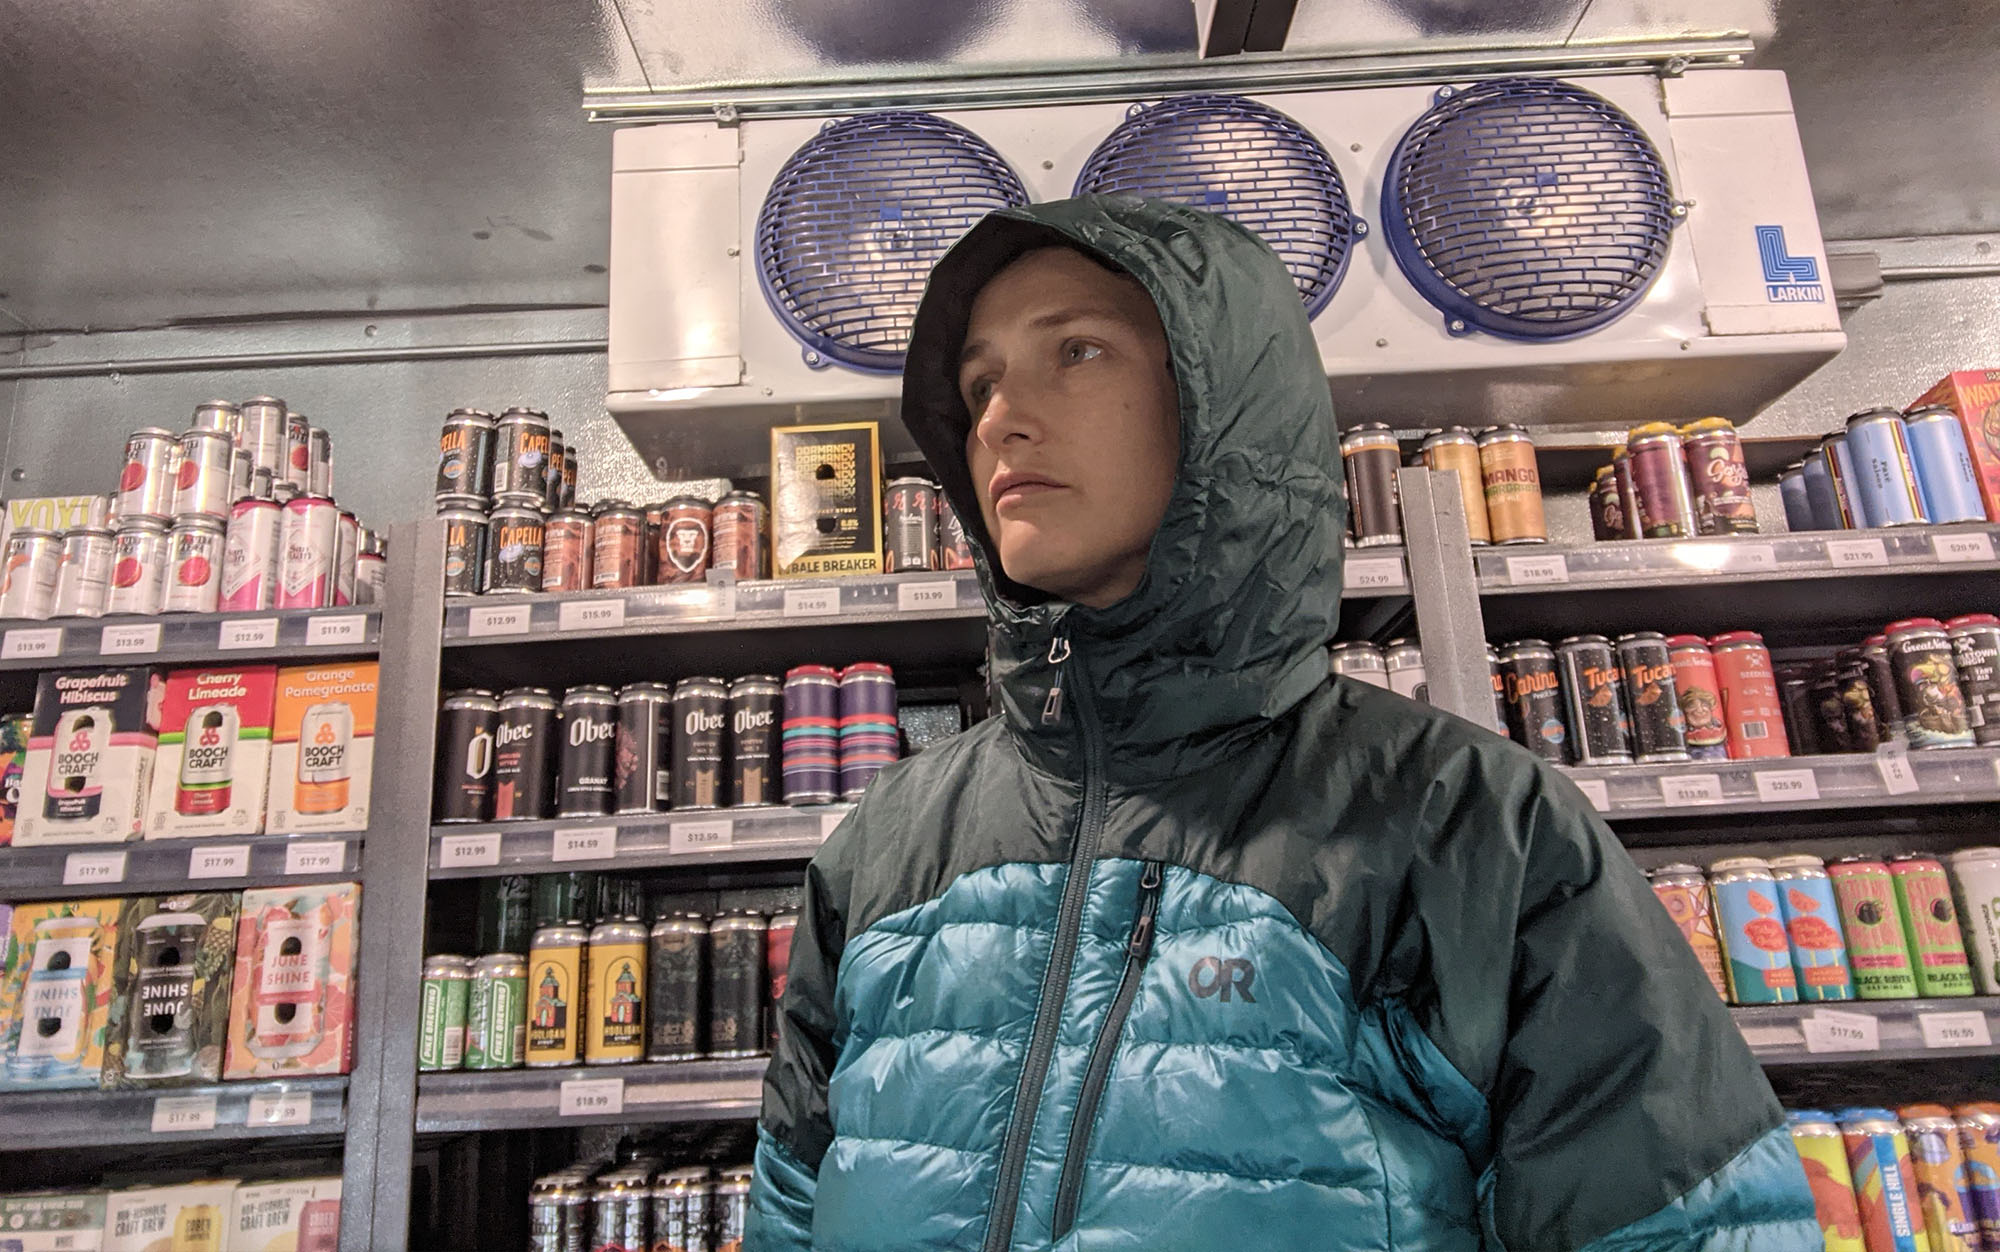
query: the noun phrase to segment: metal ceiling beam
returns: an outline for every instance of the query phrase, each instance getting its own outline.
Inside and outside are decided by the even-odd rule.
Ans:
[[[1201,54],[1205,58],[1232,56],[1245,50],[1245,41],[1258,0],[1216,0]]]
[[[1257,0],[1244,39],[1243,50],[1247,52],[1278,52],[1284,50],[1299,0]]]

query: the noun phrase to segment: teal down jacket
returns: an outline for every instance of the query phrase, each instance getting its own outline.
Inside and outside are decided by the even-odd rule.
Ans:
[[[901,412],[972,535],[988,605],[998,716],[883,773],[811,864],[762,1106],[747,1250],[1418,1249],[1788,1252],[1822,1247],[1806,1182],[1767,1081],[1642,876],[1570,783],[1491,731],[1326,671],[1339,597],[1345,500],[1330,395],[1302,306],[1281,263],[1255,235],[1216,216],[1130,199],[1083,198],[994,214],[966,235],[935,270],[911,339]],[[988,277],[1024,251],[1054,242],[1082,248],[1135,276],[1156,300],[1172,349],[1183,429],[1181,475],[1137,593],[1103,611],[1055,601],[1008,580],[993,561],[962,452],[968,421],[954,377],[971,301]]]

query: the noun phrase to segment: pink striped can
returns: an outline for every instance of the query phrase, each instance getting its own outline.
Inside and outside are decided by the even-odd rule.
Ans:
[[[359,548],[359,524],[354,514],[343,509],[337,514],[337,525],[332,604],[342,606],[354,604],[356,560]]]
[[[227,529],[219,609],[230,612],[268,609],[274,606],[281,559],[281,506],[269,498],[246,497],[234,503]]]
[[[331,605],[335,579],[334,568],[338,544],[338,508],[330,498],[303,493],[293,498],[284,507],[281,535],[281,559],[275,608],[308,608]]]

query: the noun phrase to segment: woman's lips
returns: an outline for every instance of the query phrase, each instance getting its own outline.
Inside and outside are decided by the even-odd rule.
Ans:
[[[1022,482],[1009,486],[1000,493],[995,501],[995,512],[1004,512],[1014,507],[1019,507],[1043,495],[1064,489],[1052,484],[1040,482]]]

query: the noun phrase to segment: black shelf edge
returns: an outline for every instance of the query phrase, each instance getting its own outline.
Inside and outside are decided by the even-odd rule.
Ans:
[[[111,844],[0,847],[0,893],[11,902],[217,890],[239,890],[247,887],[346,881],[358,876],[364,834],[357,831],[290,835],[228,836],[142,840]],[[108,861],[123,854],[124,860],[117,877],[100,877]],[[327,853],[336,858],[330,867],[318,868]]]
[[[22,1151],[127,1144],[159,1144],[278,1137],[341,1135],[345,1128],[346,1076],[327,1076],[280,1080],[251,1080],[181,1087],[109,1091],[88,1089],[0,1092],[0,1151]],[[155,1130],[156,1119],[164,1122],[171,1108],[199,1123],[212,1117],[212,1125],[186,1130]],[[252,1124],[253,1101],[260,1117],[279,1119]]]
[[[1984,523],[1952,525],[1682,539],[1608,541],[1576,546],[1523,545],[1486,547],[1474,552],[1481,597],[1556,595],[1600,589],[1657,589],[1742,583],[1776,583],[1836,578],[2000,572],[2000,526]]]
[[[419,1074],[416,1107],[416,1131],[421,1134],[602,1124],[626,1124],[754,1118],[760,1107],[763,1075],[770,1058],[754,1058],[474,1072],[466,1071]],[[615,1111],[562,1113],[564,1082],[621,1082],[620,1104]]]
[[[375,607],[342,606],[307,610],[294,609],[222,614],[168,614],[146,617],[61,618],[44,621],[0,620],[0,670],[32,670],[89,665],[308,663],[320,657],[336,658],[375,654],[380,646],[381,610]],[[224,647],[225,633],[243,646]]]
[[[1775,758],[1752,761],[1698,761],[1626,766],[1563,767],[1563,772],[1583,789],[1596,810],[1608,819],[1652,817],[1692,818],[1864,807],[1874,808],[2000,802],[2000,747],[1974,747],[1891,753]]]
[[[613,866],[621,869],[690,865],[713,866],[757,861],[808,859],[850,809],[850,804],[803,808],[764,807],[470,824],[442,824],[431,827],[430,876],[434,880]]]
[[[2000,997],[1976,996],[1917,1000],[1838,1001],[1734,1007],[1730,1011],[1756,1058],[1765,1066],[1868,1064],[1898,1060],[2000,1057]],[[1877,1047],[1844,1047],[1828,1042],[1827,1034],[1809,1028],[1810,1020],[1829,1013],[1873,1020]],[[1948,1019],[1957,1015],[1976,1016],[1982,1020],[1987,1042],[1956,1045],[1930,1041],[1960,1033]],[[1926,1038],[1926,1018],[1935,1034]]]

